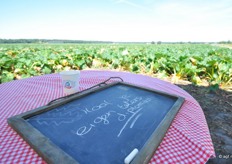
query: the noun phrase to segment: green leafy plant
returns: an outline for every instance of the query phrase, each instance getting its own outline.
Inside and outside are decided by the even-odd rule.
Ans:
[[[12,80],[52,73],[59,72],[63,70],[76,69],[82,70],[87,68],[102,69],[117,69],[137,73],[141,73],[151,75],[155,75],[158,77],[165,77],[169,76],[190,81],[196,84],[200,84],[203,80],[212,85],[231,84],[232,82],[232,50],[227,48],[220,48],[209,45],[197,44],[179,44],[168,45],[162,44],[157,45],[135,44],[65,44],[59,45],[45,44],[29,45],[31,44],[19,45],[0,45],[0,83],[7,82]]]

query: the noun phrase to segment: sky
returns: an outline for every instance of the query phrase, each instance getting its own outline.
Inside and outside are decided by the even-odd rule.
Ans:
[[[0,39],[59,39],[80,40],[130,42],[149,42],[153,41],[174,42],[193,42],[198,41],[203,42],[232,41],[232,0],[142,0],[0,0]]]

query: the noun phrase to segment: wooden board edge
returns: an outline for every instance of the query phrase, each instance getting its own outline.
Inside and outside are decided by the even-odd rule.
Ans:
[[[98,88],[94,88],[90,90],[84,91],[78,94],[63,100],[55,102],[50,105],[45,105],[34,109],[9,118],[7,120],[8,124],[38,153],[46,162],[53,164],[59,163],[63,161],[63,163],[72,164],[80,164],[61,149],[58,147],[39,131],[27,122],[26,119],[53,109],[54,108],[63,105],[72,101],[79,98],[86,96],[90,94],[110,87],[119,83],[120,82],[114,82],[109,84],[100,86]]]
[[[163,91],[157,90],[149,87],[143,86],[138,85],[126,82],[119,82],[117,83],[122,84],[133,87],[144,90],[154,92],[159,94],[165,96],[173,98],[178,98],[176,99],[180,98],[182,98],[185,99],[183,97],[173,94],[168,93]]]
[[[177,101],[175,103],[162,121],[157,128],[152,134],[138,154],[133,160],[131,163],[132,164],[148,164],[150,160],[153,156],[155,152],[159,146],[165,136],[166,133],[171,125],[171,124],[173,120],[177,114],[179,110],[183,104],[185,100],[184,98],[180,97],[179,97]]]
[[[8,123],[24,140],[28,142],[31,147],[48,163],[58,163],[64,160],[67,164],[78,164],[78,162],[71,157],[53,143],[45,136],[40,132],[29,124],[25,119],[26,119],[50,110],[58,106],[63,105],[70,102],[74,100],[88,95],[95,92],[103,90],[115,85],[120,84],[133,87],[144,90],[154,92],[159,94],[177,99],[176,103],[172,107],[160,124],[157,128],[152,134],[138,154],[130,164],[135,164],[148,163],[161,142],[172,122],[174,118],[184,101],[184,98],[150,88],[129,83],[125,82],[114,82],[109,84],[101,86],[85,91],[73,96],[66,99],[55,102],[50,105],[46,106],[46,105],[24,113],[8,118]],[[35,136],[31,136],[32,133],[35,133]],[[40,145],[47,145],[45,147]],[[172,118],[169,120],[168,122],[168,118]],[[21,132],[24,131],[24,133]]]
[[[43,135],[36,129],[34,128],[29,124],[22,118],[18,117],[12,117],[7,119],[8,124],[28,143],[48,164],[64,163],[71,164],[80,164],[70,156],[67,154],[53,143],[50,140],[50,139]]]
[[[53,103],[49,105],[45,105],[34,109],[20,114],[16,116],[26,119],[27,119],[36,115],[43,113],[59,106],[62,105],[66,104],[72,101],[88,95],[95,92],[108,88],[114,85],[116,85],[121,82],[114,82],[112,83],[98,87],[99,88],[94,88],[90,90],[84,91],[82,92],[67,98],[63,99],[60,100]]]

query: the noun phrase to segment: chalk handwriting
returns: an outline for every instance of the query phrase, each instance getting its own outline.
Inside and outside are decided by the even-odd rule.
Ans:
[[[148,98],[140,102],[136,105],[135,106],[131,106],[131,107],[127,109],[128,112],[133,114],[140,108],[145,104],[151,101],[151,98]]]
[[[87,108],[81,110],[86,114],[99,110],[108,106],[109,105],[113,104],[111,103],[110,103],[105,100],[104,101],[104,102],[100,104],[89,109]]]
[[[62,124],[67,124],[72,123],[76,120],[75,119],[71,119],[67,118],[63,119],[65,118],[57,118],[55,121],[54,118],[41,118],[39,119],[34,119],[36,120],[38,124],[43,125],[50,125],[55,124],[53,125],[60,126]]]
[[[125,96],[127,95],[120,97],[124,99],[124,100],[122,104],[121,105],[117,105],[118,107],[122,109],[126,109],[132,105],[142,100],[142,97],[135,97],[135,98],[130,100],[129,97],[130,96]]]
[[[137,112],[133,113],[129,119],[128,119],[119,132],[117,136],[118,137],[120,137],[121,134],[126,127],[128,123],[129,123],[132,118],[133,120],[133,118],[136,114],[142,110],[142,108],[140,108]]]
[[[141,112],[140,114],[138,114],[132,122],[130,126],[130,128],[134,128],[133,127],[135,123],[142,114]]]
[[[131,100],[129,98],[132,96],[124,95],[120,97],[118,97],[127,101]]]
[[[45,115],[43,117],[39,117],[39,116],[33,118],[38,124],[43,125],[51,125],[60,126],[62,124],[67,124],[72,123],[81,119],[82,118],[82,114],[78,108],[77,105],[68,105],[66,106],[62,106],[61,108],[55,109],[55,112],[49,112]]]
[[[133,128],[138,119],[142,116],[141,110],[143,109],[143,105],[150,102],[152,99],[149,97],[144,98],[140,96],[134,97],[128,95],[124,95],[118,98],[122,100],[121,101],[120,103],[115,106],[122,110],[118,111],[111,110],[101,115],[94,118],[89,124],[80,127],[75,131],[71,132],[79,136],[83,136],[87,134],[93,129],[99,126],[98,124],[107,125],[109,125],[112,119],[116,120],[120,122],[124,122],[123,126],[122,127],[116,137],[120,137],[123,132],[127,127],[132,128]],[[107,109],[109,108],[105,108],[109,105],[115,105],[105,100],[102,103],[91,108],[82,108],[82,111],[86,114],[97,111],[103,108]]]
[[[94,123],[97,123],[95,124],[103,122],[105,124],[109,124],[109,120],[108,119],[111,113],[114,113],[116,111],[110,111],[105,114],[98,117],[94,119]]]
[[[118,117],[118,121],[122,121],[126,119],[126,115],[125,114],[117,113]]]
[[[90,130],[94,127],[96,126],[92,124],[91,123],[89,127],[84,126],[80,127],[76,132],[71,131],[74,133],[79,136],[82,136],[90,132]]]

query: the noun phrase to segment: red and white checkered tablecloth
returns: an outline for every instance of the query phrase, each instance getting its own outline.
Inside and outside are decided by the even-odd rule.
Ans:
[[[151,164],[170,163],[170,164],[177,163],[206,163],[210,157],[215,157],[215,153],[203,111],[197,101],[190,95],[179,87],[164,81],[146,76],[123,72],[103,71],[86,70],[81,72],[80,89],[83,90],[103,81],[110,77],[121,77],[126,82],[148,87],[184,97],[185,101],[179,112],[172,123],[169,129],[150,162]],[[52,100],[64,95],[59,74],[51,74],[49,75],[39,76],[31,78],[4,83],[0,85],[0,163],[20,163],[24,164],[29,163],[46,163],[7,123],[7,118],[33,109],[45,105]]]

